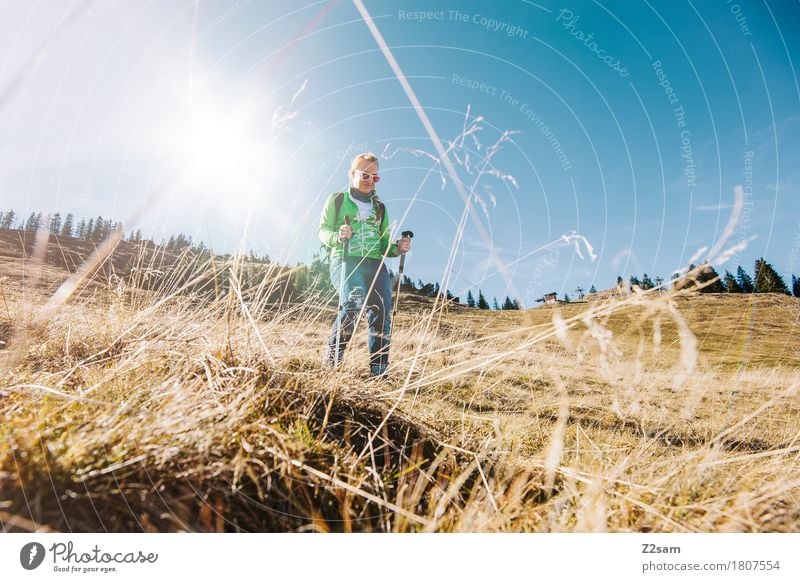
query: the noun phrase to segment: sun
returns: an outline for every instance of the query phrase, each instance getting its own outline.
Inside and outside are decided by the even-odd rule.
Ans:
[[[249,183],[256,183],[265,162],[264,149],[264,139],[258,132],[258,116],[247,108],[231,104],[226,105],[207,99],[193,104],[187,116],[187,121],[179,148],[182,168],[187,182],[217,188],[221,186],[228,188],[245,186]]]
[[[269,231],[268,227],[279,226],[282,214],[275,212],[275,208],[283,208],[289,199],[281,195],[303,175],[298,158],[286,152],[281,125],[276,127],[273,108],[261,92],[242,87],[230,87],[207,80],[194,83],[191,93],[176,86],[173,99],[166,99],[154,128],[152,141],[157,162],[157,178],[170,186],[158,189],[152,203],[157,200],[164,222],[174,217],[191,225],[181,227],[195,235],[213,240],[250,237],[253,229]]]

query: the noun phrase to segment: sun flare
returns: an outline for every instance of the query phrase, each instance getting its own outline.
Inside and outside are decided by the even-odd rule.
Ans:
[[[264,162],[262,140],[259,136],[257,118],[246,110],[207,103],[194,105],[188,116],[188,123],[180,148],[183,165],[190,181],[217,187],[221,186],[240,187],[249,183],[256,183]]]

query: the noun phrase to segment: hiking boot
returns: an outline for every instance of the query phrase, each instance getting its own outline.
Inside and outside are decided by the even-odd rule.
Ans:
[[[383,378],[383,379],[387,378],[387,372],[388,366],[384,365],[375,364],[371,364],[370,369],[370,373],[371,377],[376,378]]]
[[[330,349],[327,349],[323,356],[322,364],[324,368],[333,369],[338,368],[342,365],[344,358],[344,351],[341,349],[338,361],[339,362],[335,362],[334,354],[334,350]]]

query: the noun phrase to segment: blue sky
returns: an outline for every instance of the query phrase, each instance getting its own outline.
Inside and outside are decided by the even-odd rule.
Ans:
[[[608,287],[621,275],[645,273],[667,277],[721,237],[734,206],[734,186],[744,186],[743,210],[726,246],[748,244],[720,268],[751,267],[763,254],[787,280],[800,272],[800,89],[798,83],[800,3],[792,1],[414,2],[365,2],[365,6],[446,149],[462,189],[437,159],[437,147],[354,3],[348,2],[173,1],[148,3],[123,1],[0,3],[0,207],[26,214],[34,210],[112,217],[155,238],[183,231],[225,253],[242,246],[287,262],[308,261],[317,250],[316,225],[325,196],[344,186],[351,155],[369,149],[382,157],[379,193],[397,227],[417,233],[406,271],[414,280],[443,281],[451,263],[449,288],[459,295],[482,288],[487,297],[515,295],[528,307],[545,292]],[[464,210],[464,192],[475,206],[460,237],[458,227]],[[574,232],[592,244],[594,261],[584,242],[564,242],[561,235]]]

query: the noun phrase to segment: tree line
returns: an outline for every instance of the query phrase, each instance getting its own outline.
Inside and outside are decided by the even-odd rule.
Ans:
[[[89,219],[83,218],[77,223],[74,215],[70,213],[64,216],[57,212],[51,215],[45,215],[41,212],[33,212],[26,218],[19,215],[13,209],[8,211],[0,211],[0,228],[21,230],[31,232],[37,232],[45,227],[52,235],[75,238],[88,241],[101,241],[110,235],[115,230],[121,227],[121,223],[106,219],[101,216]]]
[[[689,274],[697,269],[697,274],[692,278],[687,279],[676,273],[672,278],[673,285],[679,284],[683,287],[698,287],[699,292],[704,293],[778,293],[800,297],[800,280],[796,275],[792,275],[791,288],[782,278],[771,264],[762,257],[755,259],[752,276],[741,266],[736,267],[735,274],[726,269],[721,276],[714,267],[706,263],[698,267],[693,264],[689,265]],[[644,290],[651,289],[661,285],[664,281],[659,276],[652,280],[646,273],[640,278],[632,274],[629,279],[630,286],[637,286]],[[617,277],[617,286],[623,285],[623,278]]]
[[[701,293],[780,293],[800,297],[800,277],[792,275],[791,285],[787,285],[771,264],[762,257],[755,261],[752,277],[741,265],[737,267],[735,274],[727,270],[721,275],[709,264],[702,265],[697,276],[683,286],[698,286]],[[63,216],[58,212],[47,216],[40,212],[32,212],[27,218],[19,215],[13,210],[0,211],[0,228],[36,232],[45,228],[53,235],[94,242],[102,241],[117,229],[122,227],[122,223],[101,217],[77,219],[71,212]],[[310,293],[333,293],[334,289],[329,280],[328,267],[322,255],[314,255],[310,265],[299,263],[288,271],[281,294],[285,298],[295,299]],[[190,253],[198,262],[211,257],[211,251],[202,241],[194,242],[191,236],[180,233],[158,243],[143,237],[139,228],[129,234],[126,240],[132,243],[146,243],[175,254]],[[431,283],[418,279],[416,283],[404,274],[399,288],[405,292],[432,298],[438,297],[459,304],[461,300],[448,289],[442,289],[439,282]],[[520,310],[517,300],[506,296],[500,304],[495,296],[490,304],[479,288],[476,300],[471,289],[467,291],[466,306],[484,310]],[[627,284],[647,290],[663,286],[664,280],[661,276],[651,277],[645,272],[641,277],[635,274],[630,275]],[[259,255],[251,250],[245,258],[252,264],[270,265],[269,254]],[[575,290],[576,298],[583,301],[587,292],[579,285]],[[617,288],[627,285],[621,276],[617,276]],[[562,301],[569,302],[573,299],[565,291]],[[588,294],[598,293],[593,284],[589,289]],[[394,287],[397,275],[390,270]],[[682,278],[674,274],[673,285]],[[689,271],[695,271],[695,265],[690,265]],[[227,254],[219,258],[226,259],[231,257]]]
[[[471,290],[468,290],[466,301],[466,306],[486,310],[518,310],[521,309],[517,300],[506,296],[502,304],[499,304],[496,297],[494,297],[491,306],[486,299],[480,288],[478,291],[478,297],[476,300]]]
[[[689,266],[688,272],[699,271],[693,278],[683,281],[680,275],[676,273],[672,278],[673,286],[680,281],[683,287],[697,287],[700,293],[780,293],[800,298],[800,277],[792,275],[791,285],[787,284],[770,263],[762,257],[755,261],[752,276],[740,265],[733,274],[726,269],[722,276],[709,264],[701,265],[699,269],[693,264]],[[635,274],[630,275],[627,284],[622,276],[618,276],[616,282],[618,288],[627,287],[637,287],[645,291],[657,288],[664,288],[664,279],[659,276],[652,277],[645,273],[641,277]],[[468,291],[466,305],[480,309],[509,310],[520,309],[517,301],[507,297],[500,305],[494,297],[491,307],[479,288],[477,301],[471,290]],[[574,290],[575,296],[578,300],[584,300],[588,294],[583,287],[579,286]],[[568,303],[574,301],[568,292],[564,292],[560,301]],[[598,293],[596,286],[592,284],[588,291],[589,295]]]
[[[156,289],[168,280],[171,286],[180,286],[197,276],[195,271],[213,259],[230,264],[230,259],[237,259],[236,278],[240,286],[245,289],[257,287],[267,275],[276,282],[267,286],[267,294],[270,300],[282,302],[303,300],[312,295],[320,298],[333,296],[334,289],[329,280],[328,265],[323,255],[315,255],[309,265],[299,262],[293,267],[273,263],[268,254],[259,254],[252,250],[242,256],[233,257],[229,254],[215,255],[203,241],[194,241],[192,237],[181,233],[175,234],[157,243],[143,236],[139,228],[129,233],[125,240],[161,256],[157,266],[177,268],[177,272],[168,275],[169,268],[149,269],[149,275],[137,282],[147,288]],[[104,240],[118,228],[122,228],[122,224],[102,217],[77,219],[71,212],[65,216],[58,212],[47,216],[40,212],[33,212],[26,218],[12,210],[0,211],[0,228],[18,230],[33,233],[46,229],[51,235],[96,243]],[[460,300],[448,290],[441,289],[439,283],[424,283],[420,280],[415,284],[405,275],[401,287],[404,291],[427,297],[441,297],[456,303]],[[217,290],[224,292],[231,286],[231,271],[229,264],[214,272]],[[187,287],[188,292],[196,292],[211,289],[209,282],[201,278],[197,284]],[[136,257],[130,256],[121,269],[126,273],[136,268]],[[390,270],[394,286],[397,275]]]

